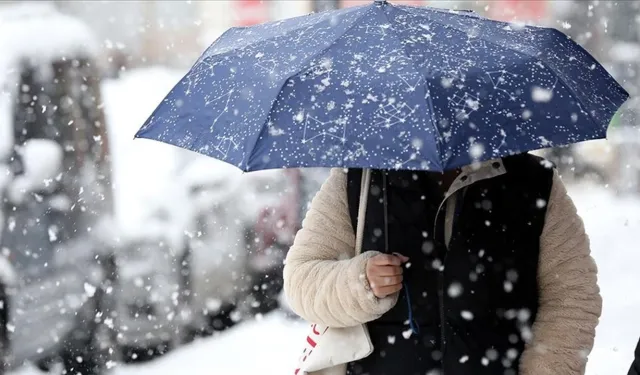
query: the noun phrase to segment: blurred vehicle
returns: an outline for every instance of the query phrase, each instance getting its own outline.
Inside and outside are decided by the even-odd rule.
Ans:
[[[246,319],[250,319],[257,314],[265,314],[279,307],[281,301],[283,261],[297,231],[310,194],[315,192],[326,175],[323,171],[303,173],[299,170],[274,170],[253,172],[245,174],[231,165],[183,150],[173,149],[177,153],[181,153],[183,158],[174,182],[188,192],[189,208],[185,209],[192,217],[186,230],[187,239],[181,255],[177,256],[174,262],[183,274],[183,279],[175,282],[182,287],[179,298],[180,312],[188,326],[189,336],[208,335],[224,330]],[[172,198],[179,197],[180,202],[184,198],[182,194],[174,193]]]
[[[124,73],[116,79],[108,79],[103,82],[104,106],[107,118],[113,175],[115,228],[113,237],[117,239],[117,268],[119,289],[117,299],[117,343],[124,362],[137,362],[150,360],[182,344],[188,317],[181,309],[180,299],[183,282],[182,259],[186,242],[185,231],[192,219],[187,191],[176,180],[176,172],[180,167],[182,153],[157,142],[133,141],[133,134],[148,115],[161,97],[178,78],[174,72],[160,68],[151,68]]]
[[[278,190],[272,190],[273,199],[267,201],[257,200],[262,206],[253,229],[248,236],[253,239],[249,252],[248,273],[252,281],[252,294],[255,313],[266,313],[277,308],[288,309],[282,290],[283,286],[282,273],[287,251],[292,244],[296,233],[300,228],[309,203],[328,175],[329,171],[325,169],[290,169],[279,172],[278,178],[282,181]]]
[[[0,168],[1,222],[0,245],[2,249],[0,267],[2,320],[9,323],[1,325],[0,337],[4,367],[11,369],[30,361],[45,369],[50,369],[53,363],[60,362],[67,374],[104,375],[117,359],[113,347],[116,335],[114,330],[115,264],[112,244],[104,240],[102,229],[111,210],[109,151],[101,107],[100,88],[94,59],[96,42],[88,28],[76,19],[60,14],[47,4],[27,3],[0,8],[0,86]]]
[[[247,245],[244,230],[246,224],[255,209],[255,202],[248,207],[244,197],[251,189],[241,172],[233,166],[208,158],[185,151],[187,160],[177,178],[188,193],[193,216],[190,225],[186,231],[187,235],[186,252],[184,262],[186,277],[184,306],[191,316],[190,329],[195,335],[208,335],[232,326],[241,319],[237,307],[244,299],[249,289],[248,281],[246,277]]]
[[[180,345],[183,340],[183,329],[188,323],[181,309],[180,292],[183,288],[182,263],[186,245],[185,231],[190,224],[193,216],[187,192],[172,176],[176,167],[173,162],[180,156],[172,149],[163,148],[161,144],[137,141],[129,150],[120,149],[120,157],[127,158],[127,168],[121,165],[114,169],[114,180],[117,185],[115,201],[116,205],[117,231],[119,241],[117,257],[118,282],[120,287],[117,306],[118,344],[126,362],[137,362],[151,359]]]

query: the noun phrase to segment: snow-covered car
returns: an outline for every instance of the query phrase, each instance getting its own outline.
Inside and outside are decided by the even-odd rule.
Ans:
[[[167,69],[151,68],[125,72],[117,79],[107,79],[102,84],[113,168],[115,220],[115,236],[118,240],[117,263],[119,291],[117,301],[117,342],[126,362],[135,362],[152,358],[180,344],[183,340],[183,328],[188,326],[189,312],[183,308],[185,278],[183,268],[187,239],[185,232],[190,225],[193,216],[187,191],[176,180],[177,171],[183,167],[183,156],[187,151],[179,150],[157,142],[133,139],[134,134],[163,96],[179,78],[179,74]]]
[[[88,27],[74,18],[60,14],[49,4],[29,3],[0,7],[0,125],[0,225],[0,268],[2,319],[8,324],[2,324],[0,340],[4,367],[11,369],[30,361],[45,369],[59,361],[67,373],[104,374],[115,360],[113,314],[115,282],[112,244],[103,236],[111,209],[109,150],[106,140],[104,119],[100,104],[100,88],[95,63],[96,42]]]
[[[251,281],[251,302],[254,306],[253,313],[266,313],[276,308],[287,309],[287,305],[283,298],[282,291],[283,286],[282,273],[286,254],[299,228],[311,200],[328,175],[328,169],[290,169],[281,171],[261,172],[255,172],[253,179],[254,190],[259,193],[267,194],[271,199],[263,199],[258,196],[248,196],[247,204],[252,205],[258,204],[260,210],[257,216],[252,217],[253,227],[249,232],[250,241],[248,266],[246,272]],[[265,181],[259,177],[264,173],[272,173],[271,176],[277,183]]]
[[[118,229],[120,244],[117,254],[119,292],[118,297],[118,344],[126,361],[139,361],[153,357],[181,344],[187,317],[181,309],[181,292],[184,288],[183,270],[186,243],[185,232],[192,217],[186,192],[171,184],[160,174],[151,172],[146,174],[141,171],[138,175],[119,176],[118,197],[120,207]],[[147,166],[156,171],[160,170],[141,155],[130,163],[143,168]],[[140,142],[139,150],[147,150],[156,144]],[[154,185],[153,189],[145,188]]]
[[[196,331],[209,333],[227,328],[242,320],[260,313],[265,313],[279,307],[279,295],[282,289],[282,269],[284,258],[298,228],[306,190],[300,170],[274,170],[253,172],[244,174],[234,167],[221,162],[197,155],[179,177],[190,192],[195,221],[189,237],[189,305],[193,314],[192,326]]]
[[[185,292],[187,296],[184,306],[190,312],[191,320],[189,327],[192,332],[207,334],[229,327],[240,319],[236,307],[250,288],[246,277],[247,245],[245,233],[246,223],[251,216],[252,209],[245,206],[243,198],[250,189],[240,171],[232,166],[200,155],[192,154],[190,159],[176,178],[189,196],[189,206],[193,215],[191,224],[186,228],[187,252],[185,263],[188,278]]]

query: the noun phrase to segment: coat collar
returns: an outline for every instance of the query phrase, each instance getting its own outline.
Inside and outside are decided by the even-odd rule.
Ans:
[[[497,159],[493,159],[483,162],[476,163],[462,167],[461,172],[454,181],[447,192],[445,197],[449,197],[457,191],[471,185],[476,182],[496,177],[504,174],[507,172],[502,159],[498,157]]]

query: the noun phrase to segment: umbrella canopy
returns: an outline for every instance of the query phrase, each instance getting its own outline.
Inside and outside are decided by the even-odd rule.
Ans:
[[[629,96],[593,57],[558,30],[498,22],[469,13],[422,7],[396,6],[380,0],[367,5],[230,30],[213,43],[181,81],[171,91],[139,131],[137,137],[155,139],[226,161],[246,171],[288,167],[340,167],[351,168],[445,170],[479,161],[537,149],[604,137],[613,114]]]

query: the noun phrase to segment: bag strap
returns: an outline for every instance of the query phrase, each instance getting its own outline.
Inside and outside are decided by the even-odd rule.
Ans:
[[[356,233],[355,254],[357,257],[362,251],[363,241],[365,225],[365,220],[368,200],[369,192],[371,181],[371,169],[364,169],[362,174],[360,196],[360,200],[358,208],[358,212]]]

